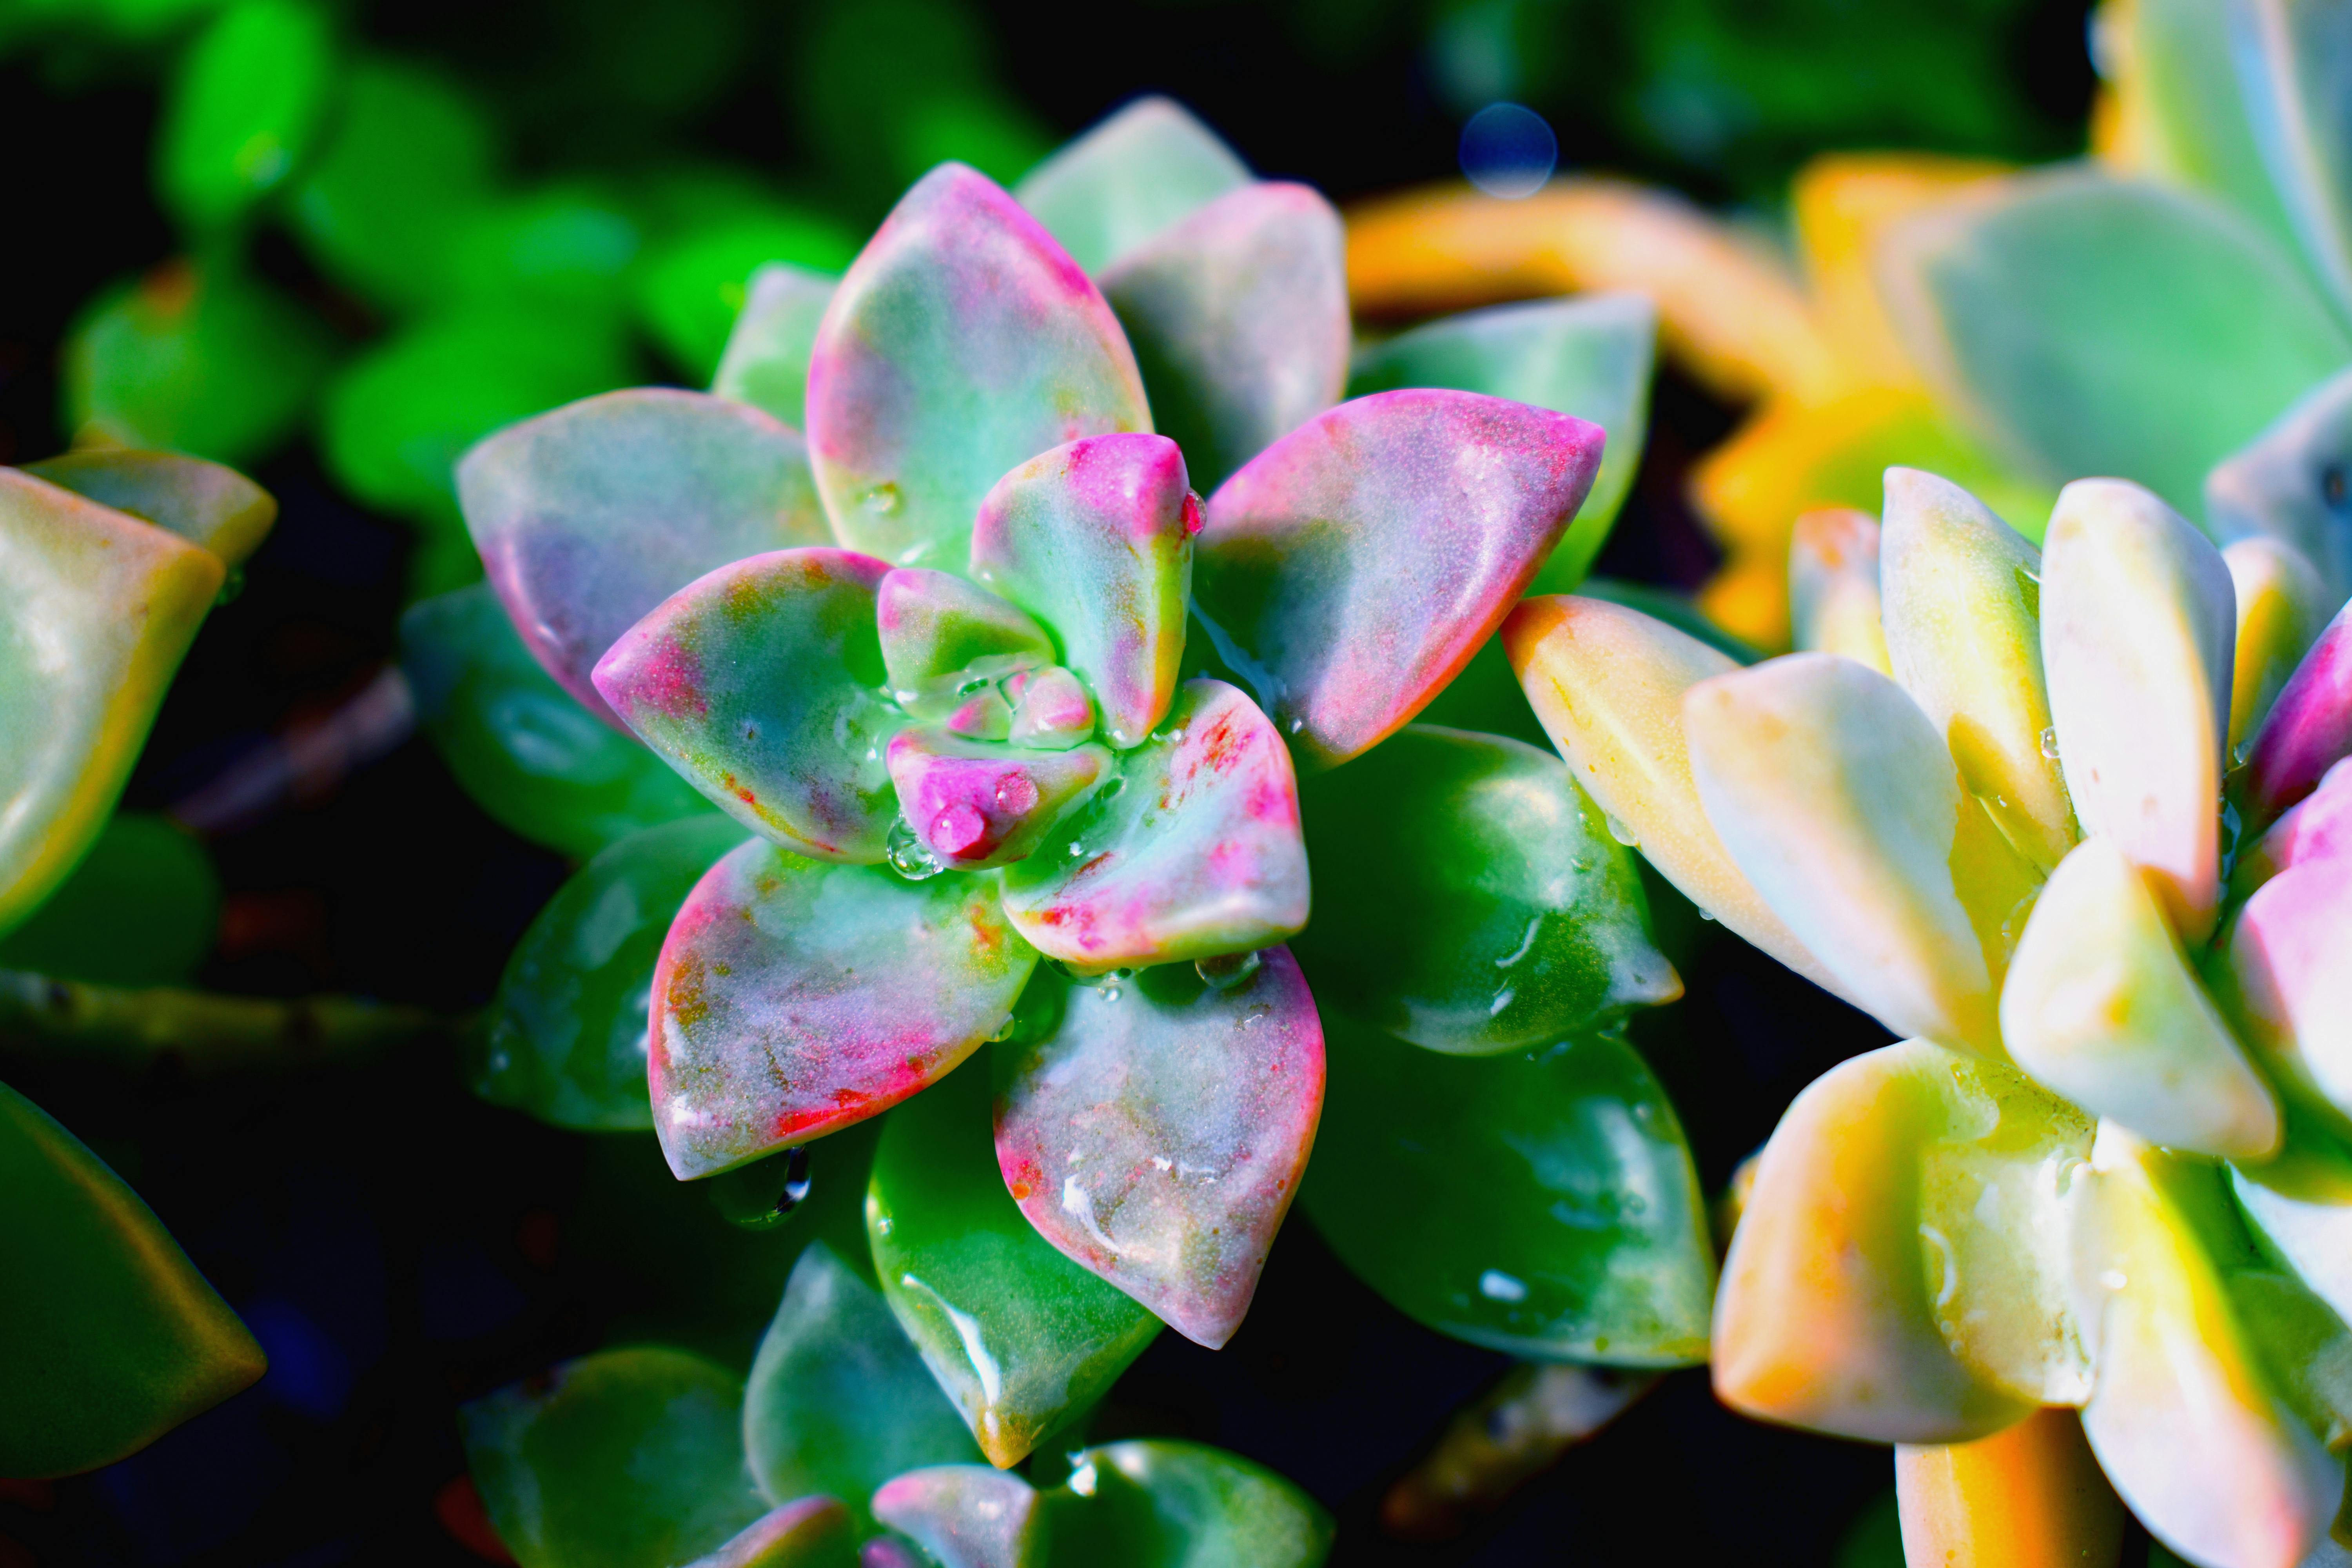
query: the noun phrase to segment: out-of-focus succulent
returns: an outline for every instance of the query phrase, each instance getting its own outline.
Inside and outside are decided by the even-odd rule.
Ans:
[[[1009,1465],[1081,1414],[1166,1321],[1213,1346],[1238,1324],[1318,1130],[1333,1175],[1307,1182],[1303,1200],[1346,1259],[1406,1310],[1450,1332],[1538,1359],[1675,1366],[1701,1355],[1714,1268],[1688,1151],[1657,1082],[1615,1027],[1677,993],[1628,854],[1557,763],[1519,741],[1411,721],[1492,711],[1513,688],[1492,633],[1528,583],[1580,578],[1624,489],[1587,410],[1638,433],[1650,315],[1625,300],[1533,307],[1436,323],[1367,352],[1352,373],[1337,215],[1303,186],[1260,183],[1181,110],[1148,100],[1053,157],[1011,195],[953,164],[918,184],[839,282],[780,268],[759,279],[718,374],[724,396],[648,389],[595,397],[498,434],[467,458],[459,488],[491,582],[531,657],[621,748],[666,758],[717,811],[620,839],[551,904],[510,968],[477,1071],[482,1092],[572,1126],[655,1126],[679,1175],[773,1186],[782,1152],[887,1110],[866,1188],[867,1245],[887,1304],[990,1459]],[[409,632],[455,715],[530,684],[455,598],[418,606]],[[529,747],[467,720],[501,797],[530,817]],[[1066,229],[1097,261],[1090,278],[1055,237]],[[1326,879],[1309,924],[1308,855]],[[583,770],[620,769],[583,739]],[[729,828],[756,836],[710,864]],[[584,805],[562,766],[548,787]]]
[[[276,514],[271,497],[226,468],[173,454],[106,449],[0,470],[0,933],[28,939],[0,944],[0,966],[89,947],[86,931],[28,923],[99,843],[173,674],[231,571],[262,539]],[[72,1133],[17,1092],[0,1085],[0,1248],[11,1260],[0,1316],[0,1475],[38,1477],[75,1473],[113,1462],[253,1383],[264,1372],[260,1347],[139,1197]],[[170,907],[173,879],[142,865],[138,838],[160,835],[167,858],[185,847],[177,830],[145,820],[109,841],[131,858],[126,868],[107,867],[111,891]],[[168,947],[180,939],[168,916],[151,922],[117,913],[105,934],[119,949],[144,925]],[[172,954],[117,953],[116,963],[173,963]],[[207,896],[209,868],[198,868],[196,900]]]
[[[2352,1216],[2352,1086],[2336,1066],[2351,864],[2333,850],[2332,816],[2352,785],[2352,712],[2342,619],[2321,630],[2315,569],[2268,539],[2218,549],[2150,491],[2119,479],[2078,480],[2063,490],[2040,552],[1962,489],[1923,472],[1887,472],[1883,531],[1859,515],[1811,519],[1796,535],[1800,653],[1736,670],[1661,624],[1587,599],[1531,599],[1505,633],[1535,707],[1595,799],[1632,822],[1651,863],[1727,925],[1909,1037],[1840,1066],[1798,1098],[1756,1163],[1716,1306],[1714,1377],[1723,1397],[1750,1414],[1896,1445],[1911,1561],[1939,1561],[2004,1518],[2050,1550],[2115,1549],[2116,1505],[2088,1468],[2065,1405],[2123,1501],[2172,1550],[2215,1568],[2288,1568],[2314,1547],[2336,1511],[2352,1402],[2340,1373],[2351,1310],[2338,1254]]]

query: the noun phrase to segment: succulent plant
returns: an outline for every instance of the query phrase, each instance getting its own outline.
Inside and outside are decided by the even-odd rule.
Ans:
[[[1716,1310],[1713,1372],[1720,1395],[1747,1413],[1895,1445],[1912,1562],[2021,1531],[2050,1551],[2112,1550],[2120,1516],[2098,1472],[2158,1540],[2193,1563],[2231,1568],[2300,1563],[2335,1517],[2352,1405],[2336,1367],[2348,1338],[2339,1253],[2352,1214],[2352,1094],[2332,1076],[2347,872],[2329,826],[2352,783],[2343,629],[2312,565],[2269,538],[2218,548],[2147,489],[2120,479],[2082,479],[2063,489],[2040,552],[1963,489],[1899,468],[1886,474],[1884,519],[1819,513],[1799,523],[1794,552],[1801,652],[1738,670],[1659,623],[1586,599],[1531,599],[1505,632],[1537,710],[1596,800],[1624,819],[1653,865],[1731,928],[1906,1037],[1837,1067],[1797,1099],[1751,1168]]]
[[[1012,195],[953,164],[919,183],[839,281],[774,268],[757,280],[712,395],[652,388],[598,396],[498,433],[466,458],[459,488],[490,584],[416,606],[404,634],[422,713],[465,780],[521,830],[595,855],[523,939],[476,1061],[480,1092],[567,1126],[655,1128],[673,1170],[753,1220],[799,1181],[864,1185],[865,1231],[823,1237],[864,1268],[971,1436],[1001,1467],[1077,1422],[1164,1322],[1212,1347],[1234,1332],[1317,1139],[1302,1200],[1346,1260],[1408,1312],[1449,1332],[1536,1360],[1678,1366],[1701,1356],[1714,1264],[1689,1152],[1664,1092],[1621,1032],[1628,1015],[1679,994],[1630,856],[1556,761],[1517,739],[1412,721],[1525,722],[1493,632],[1529,583],[1580,580],[1631,475],[1573,407],[1639,428],[1650,313],[1624,300],[1520,307],[1432,324],[1365,352],[1352,372],[1337,215],[1306,187],[1259,182],[1181,109],[1146,100],[1048,161]],[[889,1493],[950,1510],[1010,1484],[950,1478]],[[644,785],[658,758],[694,787],[700,813]]]

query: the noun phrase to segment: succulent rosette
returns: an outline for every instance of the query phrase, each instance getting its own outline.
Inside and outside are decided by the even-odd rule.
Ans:
[[[1883,522],[1854,511],[1811,514],[1796,529],[1791,594],[1802,651],[1738,669],[1661,623],[1576,597],[1529,600],[1505,631],[1533,704],[1592,796],[1626,822],[1652,864],[1730,928],[1906,1037],[1834,1068],[1796,1100],[1749,1170],[1715,1314],[1714,1378],[1728,1403],[1765,1418],[1896,1445],[1907,1547],[1916,1563],[1990,1542],[2111,1561],[2124,1502],[2168,1548],[2201,1565],[2287,1568],[2319,1543],[2336,1511],[2352,1420],[2344,1251],[2352,1233],[2352,1092],[2338,1074],[2352,873],[2333,827],[2352,791],[2348,633],[2308,561],[2268,536],[2218,547],[2147,490],[2118,479],[2082,479],[2063,489],[2039,550],[1967,492],[1926,472],[1888,469]]]
[[[674,1173],[728,1193],[788,1167],[866,1186],[866,1236],[847,1239],[990,1460],[1009,1466],[1090,1405],[1164,1323],[1213,1348],[1234,1333],[1319,1137],[1307,1205],[1341,1255],[1393,1301],[1439,1329],[1533,1358],[1682,1365],[1702,1356],[1713,1264],[1688,1149],[1659,1084],[1621,1033],[1628,1014],[1679,994],[1631,858],[1553,757],[1490,728],[1528,728],[1496,633],[1524,591],[1580,582],[1632,476],[1648,374],[1652,312],[1632,297],[1518,306],[1429,324],[1354,351],[1337,213],[1305,186],[1260,180],[1180,109],[1150,100],[1118,114],[1006,191],[953,163],[914,186],[838,281],[777,266],[758,278],[710,394],[652,388],[592,397],[491,436],[460,465],[459,491],[489,583],[413,610],[405,658],[423,717],[476,795],[521,831],[592,858],[523,938],[494,1009],[476,1080],[482,1093],[569,1126],[655,1129]],[[887,1110],[877,1142],[837,1137]]]

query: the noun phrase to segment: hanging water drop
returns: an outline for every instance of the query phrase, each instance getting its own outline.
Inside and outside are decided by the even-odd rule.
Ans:
[[[1630,847],[1639,847],[1638,837],[1630,826],[1613,814],[1604,814],[1605,825],[1612,837],[1621,845]]]
[[[774,1154],[710,1179],[705,1185],[709,1201],[729,1222],[746,1230],[768,1230],[785,1223],[807,1199],[811,1189],[809,1152],[806,1145],[794,1145]]]
[[[989,1043],[1002,1043],[1012,1038],[1015,1033],[1018,1026],[1016,1016],[1009,1012],[1004,1019],[992,1034],[987,1037]]]
[[[1195,962],[1194,968],[1201,980],[1211,988],[1222,991],[1231,989],[1248,981],[1261,968],[1261,958],[1256,951],[1203,958]]]
[[[940,874],[946,868],[902,816],[893,824],[886,849],[887,862],[893,870],[908,880],[921,881]]]

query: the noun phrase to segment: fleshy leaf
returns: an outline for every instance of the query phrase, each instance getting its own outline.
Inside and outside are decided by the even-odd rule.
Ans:
[[[2327,621],[2327,594],[2315,568],[2294,547],[2270,537],[2240,539],[2221,551],[2235,590],[2236,624],[2230,713],[2224,752],[2234,761],[2252,739],[2303,657],[2317,638]]]
[[[1413,724],[1349,768],[1307,781],[1301,807],[1319,892],[1319,913],[1294,943],[1325,1005],[1427,1048],[1468,1056],[1540,1047],[1681,995],[1681,980],[1651,942],[1646,900],[1632,854],[1609,834],[1601,814],[1553,755],[1503,738]]]
[[[1244,961],[1238,977],[1202,978],[1174,965],[1068,989],[1056,1030],[1018,1047],[996,1113],[996,1154],[1007,1187],[1038,1233],[1066,1255],[1121,1289],[1195,1342],[1220,1349],[1241,1323],[1314,1140],[1324,1089],[1323,1037],[1314,1001],[1288,951],[1272,946]]]
[[[819,324],[836,288],[834,278],[785,263],[770,261],[753,273],[743,306],[728,338],[711,387],[714,395],[753,405],[795,429],[804,426],[808,372]]]
[[[875,1517],[914,1540],[945,1568],[1041,1568],[1046,1558],[1047,1528],[1039,1495],[1024,1478],[978,1465],[948,1465],[916,1470],[886,1482],[872,1497]]]
[[[1941,733],[1966,788],[1978,797],[2016,850],[2044,875],[2061,861],[2078,836],[2055,745],[2042,659],[2040,612],[2042,558],[2035,549],[1964,489],[1921,470],[1897,468],[1886,471],[1883,571],[1885,636],[1893,673]]]
[[[2015,1564],[2017,1568],[2063,1563],[2116,1563],[2119,1559],[2126,1513],[2100,1472],[2074,1410],[2047,1406],[2001,1432],[1963,1444],[1895,1447],[1895,1471],[1903,1546],[1923,1563]]]
[[[1729,656],[1638,610],[1588,596],[1544,596],[1523,603],[1503,629],[1503,643],[1538,717],[1580,785],[1604,812],[1616,839],[1635,847],[1680,891],[1713,919],[1813,983],[1843,995],[1843,987],[1748,882],[1707,819],[1693,779],[1684,731],[1683,697],[1693,685],[1739,668]]]
[[[666,1346],[608,1350],[556,1366],[542,1377],[509,1386],[460,1407],[459,1423],[470,1473],[499,1537],[525,1568],[643,1568],[651,1563],[679,1563],[719,1547],[762,1514],[764,1505],[745,1468],[740,1428],[742,1387],[736,1374],[699,1355]]]
[[[664,388],[636,388],[588,398],[500,431],[470,450],[458,467],[459,500],[492,584],[534,655],[558,681],[598,715],[613,719],[589,672],[618,637],[669,595],[714,569],[759,552],[829,542],[799,437],[759,410],[707,395]]]
[[[1691,767],[1710,823],[1749,882],[1866,1008],[1896,1031],[1997,1056],[1996,988],[2002,950],[1982,940],[1954,879],[1975,845],[1959,837],[1969,816],[1982,813],[1962,792],[1949,754],[1926,717],[1893,681],[1852,660],[1826,654],[1796,654],[1702,682],[1683,699]]]
[[[2109,1117],[2167,1146],[2221,1157],[2262,1160],[2276,1149],[2282,1132],[2278,1104],[2205,993],[2142,875],[2107,837],[2094,837],[2076,847],[2053,873],[2025,926],[2000,1000],[2002,1038],[2019,1067],[2096,1116]]]
[[[2055,738],[2069,794],[2085,833],[2108,835],[2129,859],[2147,872],[2176,929],[2192,947],[2209,935],[2216,909],[2222,747],[2228,722],[2234,634],[2234,590],[2227,567],[2210,542],[2148,491],[2125,481],[2079,479],[2063,490],[2045,541],[2041,594],[2042,653]]]
[[[2248,443],[2216,465],[2206,477],[2203,493],[2206,523],[2215,537],[2226,543],[2265,536],[2299,551],[2325,577],[2326,600],[2339,604],[2352,594],[2352,527],[2347,526],[2352,496],[2352,370],[2337,374],[2305,393]]]
[[[2232,214],[2189,192],[2065,168],[2017,177],[1906,221],[1889,233],[1882,249],[1882,276],[1897,328],[1937,395],[2025,473],[2054,484],[2082,475],[2118,475],[2145,484],[2179,510],[2195,507],[2205,472],[2308,387],[2352,359],[2352,342],[2292,260]]]
[[[2341,18],[2327,8],[2287,0],[2242,0],[2229,6],[2230,58],[2237,68],[2242,109],[2308,265],[2330,291],[2340,314],[2352,316],[2352,91],[2347,91],[2346,39]]]
[[[0,1248],[9,1259],[9,1289],[0,1292],[0,1334],[19,1351],[0,1363],[0,1474],[21,1479],[72,1474],[111,1464],[257,1381],[266,1369],[260,1347],[138,1196],[66,1129],[15,1090],[0,1084]]]
[[[1110,745],[1122,750],[1139,744],[1166,714],[1177,683],[1192,566],[1192,535],[1200,527],[1199,503],[1188,491],[1185,460],[1172,441],[1152,435],[1117,435],[1083,439],[1055,448],[1013,469],[988,492],[972,526],[970,566],[975,579],[1051,626],[1062,644],[1062,661],[1092,689]]]
[[[772,1501],[820,1493],[846,1500],[859,1521],[869,1518],[867,1503],[877,1487],[906,1470],[978,1458],[960,1415],[940,1390],[878,1292],[821,1241],[809,1244],[795,1265],[774,1319],[761,1342],[745,1393],[744,1443],[755,1480]]]
[[[2345,860],[2320,858],[2292,866],[2263,884],[2245,904],[2226,936],[2227,987],[2222,997],[2241,1032],[2282,1087],[2328,1121],[2339,1136],[2352,1137],[2352,880]]]
[[[1202,489],[1214,486],[1276,439],[1339,401],[1348,376],[1350,334],[1341,220],[1326,198],[1307,185],[1259,182],[1234,190],[1122,255],[1099,272],[1099,282],[1133,346],[1158,426],[1184,448]]]
[[[1015,744],[1038,750],[1065,750],[1083,742],[1095,731],[1095,709],[1079,679],[1067,669],[1054,666],[1017,673],[1004,680],[1002,689],[1013,704],[1007,736]]]
[[[1405,387],[1444,387],[1502,397],[1575,416],[1603,427],[1606,439],[1601,464],[1573,522],[1530,584],[1529,593],[1565,593],[1576,590],[1601,549],[1632,486],[1645,440],[1658,310],[1646,293],[1608,292],[1504,306],[1451,315],[1367,348],[1355,363],[1348,391],[1355,396]]]
[[[1334,1529],[1331,1518],[1299,1489],[1261,1466],[1203,1444],[1145,1438],[1097,1447],[1076,1453],[1067,1482],[1044,1496],[1059,1563],[1117,1564],[1128,1568],[1319,1568],[1330,1548]]]
[[[1103,787],[1032,856],[1005,871],[1004,909],[1014,928],[1038,950],[1082,973],[1204,958],[1266,947],[1296,933],[1307,921],[1310,889],[1290,756],[1267,719],[1242,692],[1217,680],[1187,682],[1161,731],[1123,757],[1118,787]]]
[[[640,829],[706,812],[708,804],[666,763],[629,735],[593,717],[546,673],[520,639],[489,586],[478,584],[414,605],[400,620],[400,660],[422,725],[463,789],[496,820],[523,837],[574,858],[587,858]]]
[[[1417,388],[1361,397],[1330,410],[1274,444],[1217,489],[1197,543],[1196,604],[1222,658],[1247,679],[1292,745],[1320,766],[1334,766],[1378,743],[1424,708],[1497,628],[1582,504],[1601,459],[1601,429],[1580,419],[1478,395]]]
[[[94,501],[172,531],[236,566],[259,545],[278,514],[275,498],[231,468],[179,454],[103,447],[70,453],[24,466],[26,471]]]
[[[914,728],[892,738],[886,755],[904,820],[916,837],[940,863],[953,869],[965,870],[1011,864],[1030,855],[1048,832],[1118,768],[1112,754],[1098,744],[1063,751],[1034,751]]]
[[[471,1075],[474,1091],[489,1101],[525,1110],[556,1126],[598,1131],[646,1130],[653,1126],[646,1085],[650,993],[657,958],[674,915],[711,865],[743,840],[742,829],[725,817],[701,815],[644,830],[610,846],[562,885],[532,922],[512,952],[490,1008],[486,1037]]]
[[[2300,659],[2252,740],[2244,772],[2232,783],[2247,831],[2259,831],[2280,813],[2311,793],[2338,761],[2352,753],[2352,605],[2338,612]]]
[[[992,486],[1010,469],[1044,451],[1087,436],[1151,429],[1139,374],[1115,317],[1094,285],[1044,229],[982,174],[953,163],[935,169],[905,195],[844,278],[818,331],[808,383],[807,427],[818,487],[840,539],[898,565],[961,566],[974,512]]]
[[[176,62],[156,141],[155,173],[158,194],[175,217],[199,230],[217,228],[237,218],[282,184],[307,159],[330,117],[339,66],[333,25],[327,11],[295,0],[238,0],[204,27]]]
[[[2296,865],[2352,856],[2352,768],[2340,762],[2325,773],[2317,789],[2279,817],[2258,840],[2242,848],[2231,874],[2231,897],[2241,903],[2270,879]]]
[[[1003,921],[992,878],[947,875],[911,885],[883,868],[832,866],[753,841],[721,858],[690,894],[668,934],[653,983],[650,1079],[656,1125],[670,1164],[682,1180],[711,1174],[875,1115],[947,1073],[992,1034],[1012,1009],[1037,956]]]
[[[1822,508],[1800,514],[1791,529],[1789,569],[1792,647],[1798,650],[1827,652],[1851,658],[1885,674],[1893,674],[1884,627],[1880,584],[1881,526],[1869,513],[1848,508]]]
[[[810,1496],[783,1504],[752,1522],[716,1550],[686,1564],[684,1568],[856,1568],[856,1554],[848,1510],[833,1497]]]
[[[593,668],[593,679],[610,709],[704,795],[745,826],[797,853],[825,860],[871,863],[882,859],[897,811],[883,750],[906,720],[881,692],[885,673],[876,626],[876,592],[888,569],[871,558],[835,549],[807,548],[757,554],[719,568],[679,588],[619,637]]]
[[[0,577],[9,587],[0,605],[0,732],[11,738],[0,751],[0,935],[17,923],[64,879],[98,833],[124,785],[172,678],[226,578],[222,559],[174,535],[20,471],[0,468]]]
[[[1300,1201],[1339,1258],[1395,1307],[1446,1334],[1521,1357],[1643,1366],[1687,1365],[1705,1359],[1714,1267],[1705,1210],[1687,1144],[1664,1090],[1638,1055],[1618,1037],[1596,1033],[1529,1053],[1469,1059],[1432,1052],[1328,1016],[1327,1114]]]
[[[119,810],[110,816],[67,879],[26,921],[0,941],[0,970],[31,971],[40,976],[127,987],[186,984],[215,950],[223,902],[222,881],[207,848],[195,834],[163,814]]]
[[[2231,1165],[2230,1175],[2237,1205],[2264,1251],[2292,1269],[2298,1280],[2341,1318],[2352,1308],[2352,1162],[2341,1146],[2322,1139],[2292,1138],[2277,1158],[2258,1166]]]
[[[2009,1068],[1910,1040],[1847,1060],[1809,1087],[1789,1108],[1764,1150],[1724,1268],[1715,1318],[1713,1372],[1717,1395],[1741,1413],[1862,1440],[1943,1445],[1983,1437],[2024,1417],[2037,1403],[2079,1403],[2088,1378],[2065,1321],[2069,1268],[2056,1182],[2089,1152],[2089,1124]]]
[[[881,579],[877,595],[877,618],[883,661],[895,700],[910,714],[928,722],[946,718],[977,682],[1053,662],[1053,641],[1037,622],[1011,602],[959,576],[925,568],[898,568]]]
[[[1013,193],[1084,268],[1093,272],[1218,197],[1250,183],[1250,171],[1213,132],[1171,99],[1151,96],[1139,99],[1100,122],[1024,176]]]
[[[992,1461],[1003,1468],[1017,1462],[1065,1421],[1090,1406],[1157,1333],[1160,1324],[1147,1310],[1055,1250],[1031,1226],[1003,1186],[990,1133],[990,1086],[985,1071],[958,1074],[902,1108],[886,1126],[868,1191],[867,1223],[876,1267],[892,1310]]]
[[[2235,1229],[2218,1169],[2206,1162],[2173,1158],[2106,1123],[2101,1129],[2074,1221],[2078,1310],[2098,1373],[2082,1420],[2108,1480],[2151,1534],[2195,1562],[2296,1564],[2325,1535],[2343,1489],[2343,1472],[2272,1391],[2217,1270],[2210,1239]],[[2187,1430],[2198,1435],[2190,1446],[2176,1441]]]

